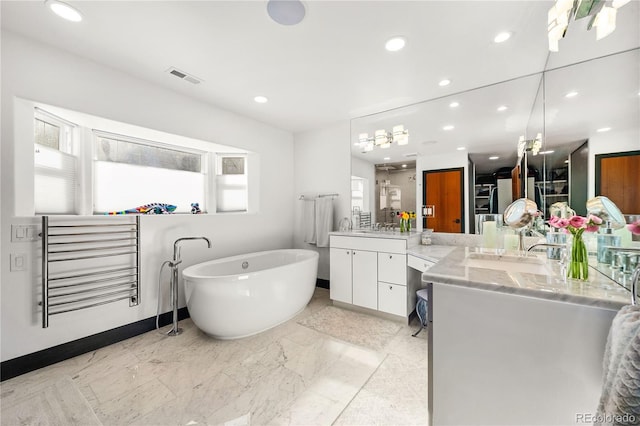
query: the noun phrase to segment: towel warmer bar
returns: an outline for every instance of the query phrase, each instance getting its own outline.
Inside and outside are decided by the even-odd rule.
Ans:
[[[38,303],[42,308],[42,328],[48,328],[50,316],[98,306],[122,300],[128,299],[130,308],[140,303],[140,266],[141,262],[140,243],[140,216],[135,216],[135,223],[128,218],[111,218],[107,221],[69,224],[49,224],[49,216],[42,216],[42,301]],[[80,268],[84,260],[114,258],[113,265],[106,266],[100,270]],[[51,269],[62,269],[56,273]]]

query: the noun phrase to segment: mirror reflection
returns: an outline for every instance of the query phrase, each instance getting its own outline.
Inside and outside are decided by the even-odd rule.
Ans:
[[[639,80],[640,72],[640,49],[635,48],[605,56],[445,97],[352,120],[351,128],[354,220],[364,216],[360,225],[393,223],[396,211],[417,211],[416,229],[432,228],[439,232],[475,232],[475,214],[501,214],[510,203],[522,196],[534,200],[546,219],[552,208],[571,208],[579,215],[586,215],[586,201],[596,195],[607,195],[630,220],[632,215],[640,214],[640,172],[640,132],[639,128],[640,106]],[[391,137],[388,144],[375,144],[376,131],[392,134],[392,128],[401,125],[408,133],[408,144],[398,144]],[[517,156],[519,140],[527,145],[522,159]],[[364,133],[375,142],[367,146],[362,143]],[[437,185],[438,191],[429,192],[429,185]],[[433,192],[444,199],[430,199]]]

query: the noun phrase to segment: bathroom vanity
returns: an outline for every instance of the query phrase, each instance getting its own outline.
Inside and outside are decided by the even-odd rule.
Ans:
[[[331,232],[330,237],[330,297],[336,305],[356,308],[394,317],[408,322],[409,316],[415,307],[417,289],[421,286],[420,272],[407,266],[408,248],[417,245],[420,237],[418,233],[409,233],[374,231],[350,231],[346,232]]]
[[[588,282],[564,281],[557,262],[549,262],[544,255],[537,257],[494,256],[481,253],[480,249],[458,247],[422,274],[423,284],[429,290],[429,372],[428,377],[429,425],[487,424],[497,425],[540,424],[580,424],[580,415],[595,414],[602,387],[602,361],[609,328],[617,310],[631,302],[629,291],[591,268]]]

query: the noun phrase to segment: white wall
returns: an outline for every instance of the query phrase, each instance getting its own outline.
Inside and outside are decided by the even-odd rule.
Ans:
[[[350,217],[351,194],[350,183],[351,170],[350,163],[350,127],[349,122],[341,122],[323,129],[295,134],[294,157],[294,169],[295,181],[294,188],[296,200],[301,195],[311,196],[323,193],[335,193],[339,194],[334,201],[334,231],[342,217]],[[303,201],[296,201],[295,207],[295,223],[294,244],[296,248],[301,248],[317,250],[320,255],[318,270],[318,277],[322,279],[329,279],[329,248],[318,248],[314,245],[304,243],[302,228],[302,213]]]
[[[372,213],[371,220],[371,224],[376,223],[376,211],[375,207],[376,203],[376,196],[375,165],[362,160],[362,159],[352,156],[351,159],[351,175],[360,177],[368,180],[368,192],[365,196],[365,206],[370,206],[367,208],[365,207],[364,211],[368,211]]]
[[[640,150],[640,129],[639,127],[618,131],[613,128],[610,132],[596,133],[589,139],[588,176],[588,199],[601,194],[595,194],[595,156],[599,154],[615,153],[619,152],[634,151]]]
[[[469,202],[469,167],[468,156],[465,151],[457,151],[448,154],[432,155],[427,154],[419,156],[416,161],[416,197],[419,206],[422,206],[423,188],[422,176],[424,170],[435,170],[464,167],[464,211],[468,212],[470,207]],[[422,216],[422,209],[418,208],[417,217],[416,221],[418,230],[422,230],[423,217]],[[468,214],[465,218],[465,232],[468,233],[470,228]]]
[[[8,32],[3,32],[1,42],[2,85],[1,208],[1,280],[0,284],[2,361],[43,349],[153,316],[156,312],[158,271],[162,261],[171,258],[173,241],[180,236],[203,235],[212,239],[213,248],[209,251],[197,243],[185,244],[183,251],[184,267],[206,259],[275,248],[289,248],[293,245],[294,199],[294,159],[293,136],[289,133],[172,92],[99,64],[29,40]],[[14,129],[14,106],[20,102],[17,98],[35,101],[168,133],[234,146],[254,152],[260,156],[260,196],[258,214],[223,215],[176,215],[144,217],[142,224],[142,274],[141,305],[130,309],[125,301],[52,317],[49,329],[41,329],[37,304],[39,299],[38,262],[40,243],[11,243],[10,235],[11,224],[39,222],[35,217],[16,217],[15,194],[25,190],[25,182],[15,179],[16,171],[34,166],[25,161],[25,150],[32,150],[33,134],[24,134],[24,129]],[[28,270],[20,272],[9,272],[9,253],[25,253],[28,258]],[[325,154],[325,159],[344,158],[348,168],[348,153]],[[348,186],[348,172],[336,174]],[[327,181],[326,175],[318,170],[317,182]],[[338,190],[332,184],[317,190]],[[339,202],[348,201],[346,189]]]

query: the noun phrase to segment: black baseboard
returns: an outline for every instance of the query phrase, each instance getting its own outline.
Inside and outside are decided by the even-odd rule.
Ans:
[[[65,360],[119,342],[155,329],[155,316],[133,323],[83,338],[9,360],[0,363],[0,382]],[[172,313],[168,312],[160,315],[159,321],[160,327],[172,323]],[[178,319],[181,320],[190,317],[186,307],[178,310]]]
[[[331,288],[330,287],[329,283],[330,284],[329,280],[326,280],[317,278],[316,283],[316,287],[327,289]]]

